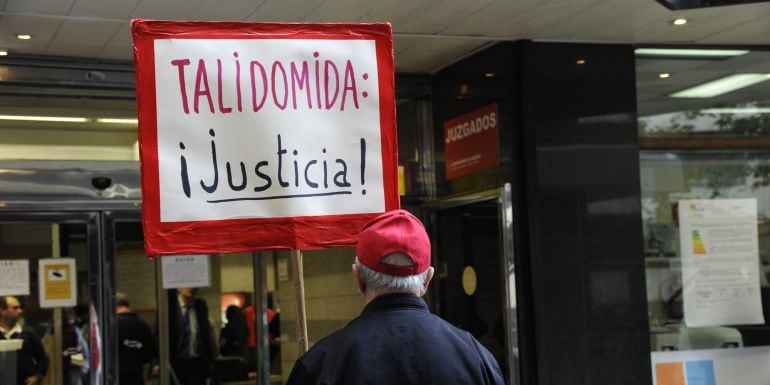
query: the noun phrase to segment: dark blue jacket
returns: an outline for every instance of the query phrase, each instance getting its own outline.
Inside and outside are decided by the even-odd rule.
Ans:
[[[23,339],[22,349],[17,352],[17,383],[23,385],[26,378],[36,375],[43,377],[46,375],[49,364],[48,356],[36,332],[32,329],[28,327],[24,327],[21,333],[15,333],[10,339]],[[0,340],[6,339],[0,332]]]
[[[453,326],[437,316],[430,313],[425,302],[417,296],[405,294],[391,294],[378,297],[367,305],[360,316],[353,320],[344,328],[319,341],[295,363],[286,385],[327,385],[348,384],[365,385],[396,384],[400,385],[417,384],[421,385],[484,384],[503,385],[504,381],[497,363],[491,354],[469,333]]]

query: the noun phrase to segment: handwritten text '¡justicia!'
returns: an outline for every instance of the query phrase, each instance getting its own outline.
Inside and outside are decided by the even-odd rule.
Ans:
[[[348,165],[351,161],[328,154],[325,146],[318,152],[300,155],[299,149],[290,150],[283,144],[281,134],[277,135],[274,163],[266,159],[249,164],[249,168],[253,170],[253,174],[247,171],[246,161],[225,161],[227,185],[220,183],[220,171],[221,163],[218,158],[214,129],[210,129],[211,143],[211,177],[209,182],[200,179],[199,186],[208,195],[216,193],[218,189],[225,194],[237,194],[231,198],[207,199],[207,203],[219,203],[249,200],[265,200],[315,197],[352,194],[352,185],[348,178],[349,170]],[[178,142],[181,150],[180,165],[181,188],[187,198],[191,198],[193,194],[192,187],[197,186],[190,181],[187,157],[193,154],[186,154],[186,145],[182,142]],[[363,188],[360,193],[366,196],[366,139],[360,138],[359,158],[360,183]],[[307,191],[304,195],[291,193],[292,188],[298,188]],[[284,173],[287,168],[294,179],[286,179]],[[277,179],[278,185],[273,188],[273,176]],[[253,192],[260,195],[253,195],[248,187],[253,187]],[[234,171],[236,163],[241,172]],[[275,194],[262,195],[269,190]],[[201,162],[194,161],[190,164],[201,164]],[[195,175],[204,170],[196,170]]]
[[[192,98],[192,113],[230,114],[236,111],[243,112],[244,108],[258,113],[268,103],[281,110],[289,109],[344,110],[352,104],[355,109],[359,109],[359,95],[366,99],[370,94],[365,90],[369,74],[365,72],[359,77],[365,82],[360,90],[357,81],[358,71],[350,59],[340,63],[320,58],[320,53],[315,51],[311,60],[285,62],[277,60],[265,62],[255,59],[241,60],[238,52],[233,52],[233,57],[227,59],[217,58],[215,63],[201,59],[195,63],[189,58],[179,58],[170,61],[170,65],[177,68],[182,111],[186,114],[191,114],[190,97]],[[216,66],[216,81],[214,90],[210,85],[208,68]],[[218,103],[215,109],[214,98]]]

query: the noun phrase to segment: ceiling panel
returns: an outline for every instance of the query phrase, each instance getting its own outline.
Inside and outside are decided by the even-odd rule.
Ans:
[[[254,13],[248,16],[248,20],[256,21],[277,22],[294,22],[301,21],[316,8],[323,4],[326,0],[291,0],[287,1],[264,1]]]
[[[25,15],[11,15],[5,14],[0,19],[0,44],[3,48],[11,50],[11,52],[22,52],[26,54],[44,54],[46,49],[61,23],[61,20]],[[14,38],[17,33],[25,33],[33,35],[33,39],[24,41]]]
[[[723,30],[729,29],[751,21],[756,18],[753,10],[757,6],[748,6],[691,10],[671,14],[671,16],[661,20],[657,24],[638,29],[634,34],[634,40],[642,42],[655,42],[659,43],[672,42],[681,42],[692,43],[716,34]],[[662,23],[673,19],[679,17],[689,19],[688,23],[682,26],[674,26],[668,23],[665,29]],[[737,44],[745,44],[748,42],[733,42]]]
[[[50,44],[45,53],[51,55],[85,57],[94,57],[94,51],[98,52],[106,45],[115,34],[121,26],[121,23],[112,21],[66,20],[62,22],[60,27]]]
[[[757,9],[756,18],[750,21],[724,29],[704,38],[700,39],[699,42],[709,44],[760,44],[765,45],[770,44],[770,6],[763,9]]]
[[[444,33],[481,35],[486,36],[499,36],[507,38],[529,38],[536,37],[538,33],[546,34],[548,30],[559,28],[561,21],[594,5],[593,3],[577,1],[579,2],[545,2],[539,5],[532,5],[522,8],[505,9],[499,10],[495,7],[484,9],[445,31]],[[567,35],[571,41],[573,36]]]
[[[69,13],[70,16],[83,17],[107,18],[116,19],[128,19],[138,4],[140,0],[76,0]]]
[[[389,21],[393,23],[394,30],[401,33],[439,33],[482,9],[494,0],[477,0],[473,1],[459,0],[441,0],[425,1],[403,0],[390,0],[385,4],[388,6],[376,7],[365,16],[366,21]]]
[[[382,0],[337,0],[335,1],[327,1],[320,6],[312,10],[309,14],[305,16],[304,21],[313,22],[350,22],[357,21],[362,17]]]
[[[117,32],[113,35],[109,41],[96,56],[97,58],[102,59],[125,60],[133,60],[132,39],[130,29],[130,24],[127,22],[118,28]]]
[[[47,15],[67,15],[75,0],[8,0],[6,3],[5,11],[13,13],[37,13]]]
[[[222,0],[205,0],[195,11],[189,18],[195,20],[232,21],[238,21],[243,20],[254,12],[259,7],[261,2],[257,2],[253,0],[227,0],[225,5]]]
[[[472,39],[433,39],[429,45],[423,44],[414,45],[413,48],[399,53],[397,59],[396,72],[417,73],[423,73],[437,70],[452,63],[460,58],[464,57],[488,44],[483,41]]]
[[[189,20],[192,13],[202,4],[203,0],[142,0],[138,5],[130,17],[133,18],[166,19],[175,20]]]
[[[514,22],[515,18],[532,11],[533,9],[537,8],[537,4],[530,1],[514,2],[502,2],[498,1],[490,4],[446,29],[443,33],[454,35],[495,36],[512,36],[517,31],[524,30],[524,26],[519,23]]]
[[[570,40],[587,41],[611,42],[626,41],[633,35],[635,29],[641,25],[647,26],[662,19],[667,20],[664,11],[642,7],[641,9],[637,9],[613,6],[607,3],[580,8],[576,5],[565,9],[561,9],[560,18],[551,24],[536,29],[532,28],[531,37],[550,40],[559,40],[566,36],[570,36]],[[566,13],[566,17],[562,16]]]

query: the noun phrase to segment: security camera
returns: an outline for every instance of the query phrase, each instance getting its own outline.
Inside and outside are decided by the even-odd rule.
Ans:
[[[110,186],[112,182],[110,178],[106,177],[95,177],[91,180],[93,187],[100,190],[104,190],[110,187]]]

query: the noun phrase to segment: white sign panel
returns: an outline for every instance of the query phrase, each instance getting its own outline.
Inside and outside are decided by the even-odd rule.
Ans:
[[[29,260],[0,260],[0,295],[10,296],[21,295],[29,295],[30,291]]]
[[[49,259],[40,259],[38,265],[38,276],[40,304],[41,308],[66,307],[74,307],[77,303],[76,289],[77,287],[76,262],[74,258],[51,258]]]
[[[206,287],[210,286],[209,255],[178,255],[176,256],[163,256],[161,260],[162,264],[163,285],[163,289],[183,288]]]
[[[764,323],[761,304],[757,223],[757,207],[755,199],[718,199],[714,200],[680,200],[678,205],[682,262],[684,313],[687,326],[708,326]]]
[[[385,210],[383,186],[377,56],[374,40],[226,39],[157,39],[155,43],[155,55],[160,208],[161,222],[195,221],[245,218],[292,217],[381,212]]]

